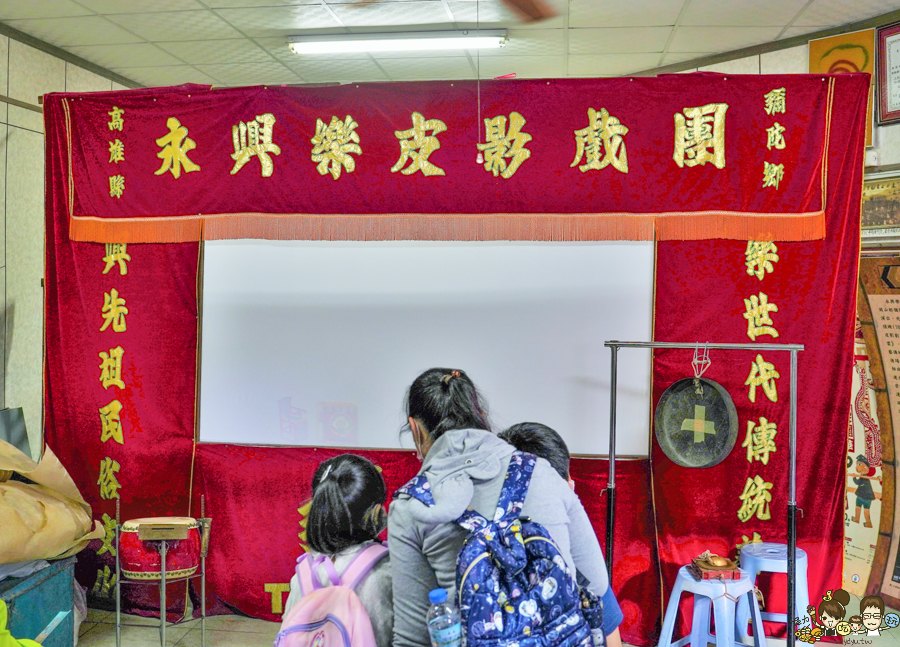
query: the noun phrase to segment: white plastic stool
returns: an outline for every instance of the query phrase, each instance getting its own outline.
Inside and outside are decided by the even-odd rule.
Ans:
[[[689,644],[693,647],[707,647],[708,642],[715,642],[717,647],[731,647],[744,644],[734,638],[736,604],[737,600],[744,600],[752,611],[754,647],[762,647],[766,645],[759,608],[754,592],[753,584],[754,580],[746,571],[740,569],[740,579],[732,580],[695,580],[686,567],[681,567],[679,571],[666,611],[659,643],[659,647],[682,647]],[[694,597],[694,615],[690,634],[676,641],[672,642],[682,592],[692,593]],[[710,606],[712,606],[716,627],[716,635],[710,634]]]
[[[742,547],[740,557],[741,569],[747,572],[754,582],[759,572],[788,573],[788,548],[786,544],[763,542],[748,544]],[[807,553],[798,547],[796,553],[796,577],[795,618],[804,617],[809,602],[807,574]],[[750,610],[745,601],[737,606],[737,627],[739,635],[744,639],[747,635],[747,624],[750,617]],[[765,620],[785,623],[791,626],[786,614],[765,612],[760,615]]]

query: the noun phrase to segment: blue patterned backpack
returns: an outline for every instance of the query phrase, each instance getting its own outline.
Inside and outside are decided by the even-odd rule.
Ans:
[[[589,647],[593,645],[591,627],[582,612],[582,593],[559,550],[546,530],[539,524],[520,516],[536,460],[533,455],[517,451],[512,456],[492,522],[469,508],[456,522],[470,533],[458,559],[456,581],[459,605],[469,647],[507,645],[511,647]]]

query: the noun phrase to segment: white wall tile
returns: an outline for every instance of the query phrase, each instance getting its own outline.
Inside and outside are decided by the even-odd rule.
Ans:
[[[777,51],[765,53],[760,55],[760,74],[804,74],[808,73],[808,45],[804,44],[799,46]]]
[[[114,81],[112,83],[112,90],[114,91],[127,90],[132,89],[127,86],[118,83]]]
[[[101,76],[70,63],[66,63],[66,77],[65,92],[93,92],[110,91],[112,83],[110,79]]]
[[[43,291],[41,283],[43,271],[44,229],[43,190],[44,166],[43,134],[10,126],[7,142],[7,164],[6,203],[9,216],[6,223],[7,235],[7,262],[6,273],[7,307],[15,312],[7,327],[7,377],[5,386],[6,402],[9,406],[23,407],[33,453],[40,450],[42,422]]]
[[[877,127],[874,134],[873,143],[878,153],[878,166],[900,164],[900,124],[894,124],[885,126]]]
[[[9,41],[9,97],[37,106],[39,96],[51,92],[65,92],[66,63],[62,60],[14,40]],[[43,131],[43,119],[41,114],[16,106],[9,106],[9,124],[37,131]]]
[[[0,91],[9,97],[8,76],[9,40],[6,36],[2,36],[0,39]],[[8,119],[8,106],[4,103],[0,108],[0,122],[6,123]]]
[[[699,68],[699,71],[717,72],[727,74],[751,74],[758,75],[760,70],[759,65],[759,56],[748,57],[719,63]]]
[[[6,124],[0,124],[0,267],[6,266],[6,224],[5,219],[6,207],[5,196],[6,176],[8,128]],[[0,373],[2,373],[2,367],[0,367]]]
[[[5,407],[6,357],[6,329],[7,321],[10,317],[6,307],[6,267],[0,267],[0,363],[0,394],[0,407]]]

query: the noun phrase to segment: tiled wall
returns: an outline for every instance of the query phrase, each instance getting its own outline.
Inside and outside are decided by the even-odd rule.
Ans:
[[[44,240],[44,147],[42,114],[0,102],[0,251],[0,311],[3,315],[3,333],[0,337],[0,407],[23,407],[33,456],[40,454],[42,433],[42,384]],[[37,106],[39,94],[57,91],[80,92],[125,89],[105,78],[12,39],[0,36],[0,94]]]

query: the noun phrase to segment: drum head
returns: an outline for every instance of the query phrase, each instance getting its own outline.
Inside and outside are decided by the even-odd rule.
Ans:
[[[714,466],[726,458],[735,445],[738,432],[738,419],[736,409],[730,396],[724,387],[714,381],[702,378],[686,378],[678,381],[669,386],[661,397],[655,412],[655,433],[662,451],[675,463],[684,467],[701,468]]]
[[[139,518],[126,521],[121,528],[125,532],[136,532],[140,526],[149,525],[167,525],[191,528],[197,528],[197,523],[195,519],[187,517],[152,517],[148,518]]]

